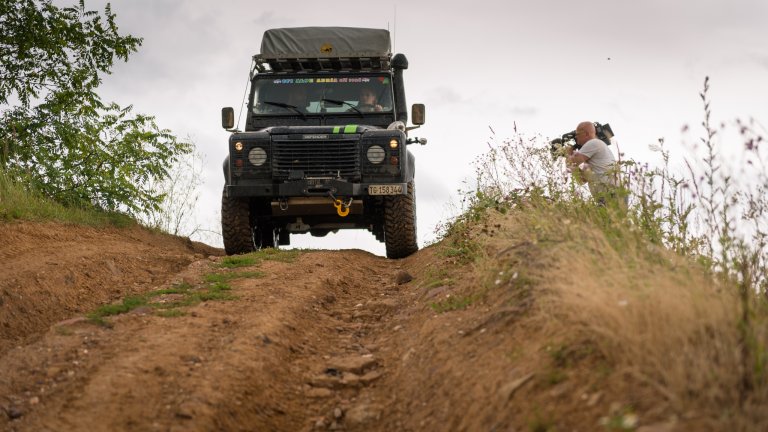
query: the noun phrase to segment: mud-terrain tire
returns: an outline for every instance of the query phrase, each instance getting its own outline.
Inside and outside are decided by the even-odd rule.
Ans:
[[[416,233],[416,218],[415,185],[413,181],[408,184],[407,195],[388,196],[385,201],[384,216],[384,239],[387,257],[395,259],[407,257],[417,251],[418,247]]]
[[[221,219],[223,240],[225,251],[227,255],[232,255],[248,253],[255,250],[253,235],[253,231],[250,221],[250,213],[249,204],[247,200],[228,197],[223,192],[222,197]]]

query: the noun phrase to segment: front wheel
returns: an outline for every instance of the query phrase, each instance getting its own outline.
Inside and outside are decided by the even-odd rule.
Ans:
[[[253,231],[250,221],[250,212],[248,200],[227,197],[225,191],[222,195],[222,200],[221,217],[223,241],[226,254],[231,255],[242,254],[251,252],[255,250]]]
[[[415,185],[413,181],[408,183],[408,190],[406,195],[389,196],[385,198],[384,219],[384,239],[387,257],[396,259],[406,257],[412,254],[418,250],[416,231],[416,218]]]

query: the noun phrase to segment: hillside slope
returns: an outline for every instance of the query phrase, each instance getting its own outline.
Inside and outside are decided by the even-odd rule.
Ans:
[[[8,430],[137,430],[201,431],[218,430],[481,431],[629,430],[648,431],[765,430],[764,389],[743,390],[744,364],[739,352],[736,299],[718,288],[693,264],[629,238],[609,238],[595,228],[548,213],[552,209],[525,209],[503,215],[493,211],[450,233],[446,239],[404,260],[389,260],[360,251],[266,251],[242,257],[218,257],[174,239],[144,232],[97,232],[40,240],[33,225],[13,231],[15,247],[0,246],[8,270],[16,279],[63,266],[71,273],[69,307],[54,317],[59,323],[29,325],[15,299],[24,285],[3,279],[3,337],[14,342],[0,353],[0,428]],[[24,310],[62,294],[52,288],[23,290]],[[95,308],[128,293],[144,295],[120,309]],[[7,259],[21,255],[41,257],[18,264]],[[48,286],[31,276],[22,279],[40,287]],[[88,311],[103,311],[87,320],[78,316]],[[101,275],[98,283],[86,283],[94,275]]]

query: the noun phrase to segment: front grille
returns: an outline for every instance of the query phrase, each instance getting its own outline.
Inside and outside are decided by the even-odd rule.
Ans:
[[[330,140],[318,141],[279,139],[274,139],[272,147],[273,156],[272,161],[273,175],[275,179],[288,179],[290,172],[302,172],[304,177],[339,177],[349,180],[359,180],[361,174],[360,152],[356,140]]]

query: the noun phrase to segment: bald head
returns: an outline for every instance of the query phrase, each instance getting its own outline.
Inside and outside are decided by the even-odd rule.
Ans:
[[[576,140],[577,144],[581,145],[592,139],[596,138],[596,130],[594,124],[591,122],[585,122],[578,123],[576,130]]]

